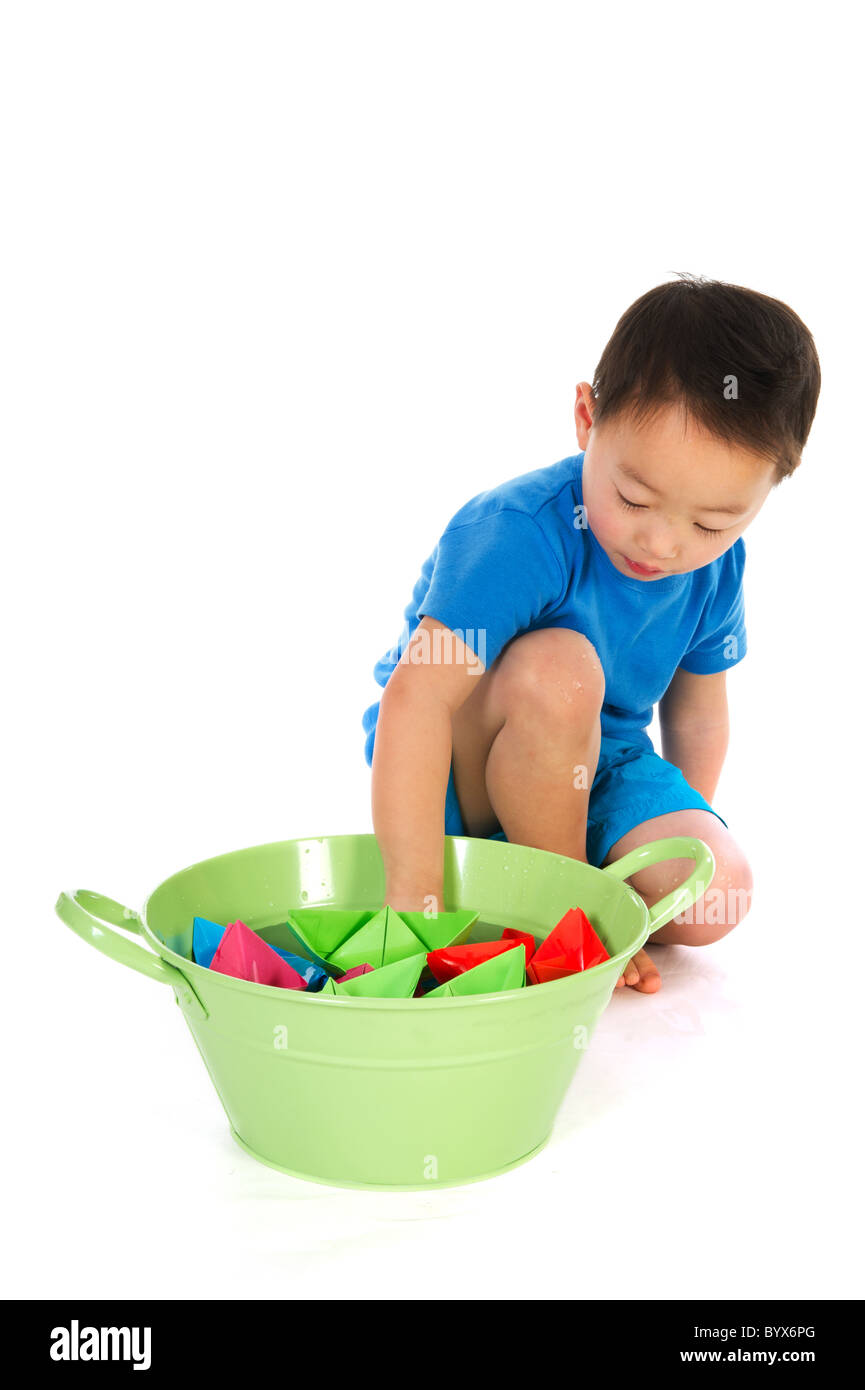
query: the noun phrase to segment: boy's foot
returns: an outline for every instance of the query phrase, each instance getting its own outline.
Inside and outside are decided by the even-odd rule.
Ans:
[[[648,953],[645,949],[640,949],[629,962],[622,974],[616,981],[615,989],[630,986],[641,992],[649,993],[657,991],[661,986],[661,978],[658,970]]]

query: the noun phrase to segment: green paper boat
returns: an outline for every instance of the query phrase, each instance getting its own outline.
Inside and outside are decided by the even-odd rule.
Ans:
[[[488,960],[469,970],[457,975],[450,980],[424,994],[422,999],[452,997],[497,992],[525,987],[525,946],[521,943],[516,947]]]
[[[344,983],[329,978],[318,993],[359,997],[409,998],[413,995],[426,961],[426,953],[421,953],[392,963],[358,976]]]
[[[318,907],[294,909],[288,913],[288,926],[308,955],[329,970],[347,971],[360,964],[369,963],[375,970],[415,955],[464,941],[479,915],[476,911],[460,910],[427,916],[422,912],[398,912],[388,905],[380,909],[368,910]]]
[[[427,952],[462,943],[468,938],[472,927],[479,915],[478,911],[466,910],[456,910],[448,912],[441,912],[434,916],[427,916],[423,912],[409,911],[401,911],[399,915],[421,941]]]
[[[343,971],[347,971],[367,961],[375,970],[418,953],[420,944],[416,936],[392,908],[385,906],[369,920],[354,931],[345,941],[329,954],[329,962]]]
[[[291,910],[288,914],[288,927],[309,952],[325,958],[345,941],[349,935],[377,915],[378,908],[365,910],[311,907]]]

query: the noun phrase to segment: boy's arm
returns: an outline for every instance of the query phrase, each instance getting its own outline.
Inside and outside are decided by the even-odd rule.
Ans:
[[[444,809],[452,749],[452,714],[471,693],[484,668],[478,657],[441,623],[425,615],[417,626],[405,654],[407,660],[398,662],[384,689],[380,704],[372,761],[372,810],[374,829],[385,868],[385,902],[398,910],[424,910],[428,896],[436,897],[435,910],[443,910]],[[411,656],[439,652],[439,659],[413,661]],[[433,642],[430,633],[439,628],[446,641]],[[441,652],[449,652],[448,660],[441,660]]]
[[[710,802],[714,797],[729,742],[729,721],[726,684],[726,671],[708,674],[694,674],[679,667],[659,704],[663,757],[681,770],[690,784]]]

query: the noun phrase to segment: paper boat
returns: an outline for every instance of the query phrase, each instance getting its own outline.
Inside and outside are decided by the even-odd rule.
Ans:
[[[328,907],[293,908],[288,914],[288,926],[308,950],[326,960],[350,935],[378,914],[379,909],[348,909]]]
[[[427,992],[422,999],[453,997],[496,992],[520,988],[525,985],[525,948],[520,942],[517,946],[486,960],[482,963]]]
[[[364,963],[339,976],[328,976],[320,992],[330,994],[343,993],[347,992],[343,987],[356,979],[368,974],[374,973],[374,969],[369,963]]]
[[[339,983],[344,984],[348,981],[373,971],[374,967],[367,962],[364,962],[352,968],[348,971],[338,977]]]
[[[209,967],[214,954],[225,932],[225,927],[203,918],[196,916],[193,920],[193,956],[194,962],[202,966]]]
[[[286,951],[272,943],[267,943],[304,981],[305,988],[309,992],[317,992],[328,978],[327,970],[313,961]]]
[[[582,909],[575,908],[568,911],[536,950],[527,967],[527,972],[530,983],[535,984],[547,983],[588,969],[608,959],[609,954]]]
[[[357,975],[352,978],[328,979],[322,989],[321,993],[358,997],[370,997],[409,998],[413,995],[426,961],[426,955],[421,953]]]
[[[401,911],[399,915],[415,934],[428,952],[465,942],[473,926],[479,915],[478,911],[465,909],[439,913],[428,917],[423,912],[409,911]]]
[[[214,955],[225,934],[226,928],[207,919],[195,917],[193,921],[193,960],[199,965],[210,967]],[[312,961],[286,951],[273,943],[267,942],[265,944],[288,964],[303,980],[305,988],[311,992],[316,992],[327,978],[327,971]]]
[[[377,969],[412,956],[465,940],[479,914],[469,910],[439,913],[428,917],[422,912],[398,912],[388,905],[376,910],[325,908],[320,907],[293,909],[288,915],[288,926],[306,951],[332,974],[334,967],[344,972],[361,963],[367,962]]]
[[[514,928],[504,928],[502,934],[502,940],[512,940],[520,942],[525,946],[526,954],[526,961],[527,967],[537,948],[537,944],[534,937],[531,933]]]
[[[290,989],[304,990],[305,983],[301,976],[274,950],[242,922],[238,921],[228,925],[211,960],[210,969],[243,980]]]
[[[432,951],[428,954],[428,964],[431,972],[438,983],[442,984],[460,974],[468,972],[486,961],[497,957],[518,947],[521,943],[512,939],[504,939],[499,941],[459,944]]]

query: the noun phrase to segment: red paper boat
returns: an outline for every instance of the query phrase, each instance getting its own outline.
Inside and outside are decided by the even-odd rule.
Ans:
[[[567,912],[543,943],[538,947],[527,967],[527,976],[532,984],[546,983],[590,968],[609,959],[609,955],[585,914],[580,908],[573,908]]]
[[[528,964],[537,949],[534,937],[529,933],[513,928],[504,928],[502,935],[502,939],[512,940],[514,944],[518,944],[522,943],[525,947],[526,955],[526,963]]]

